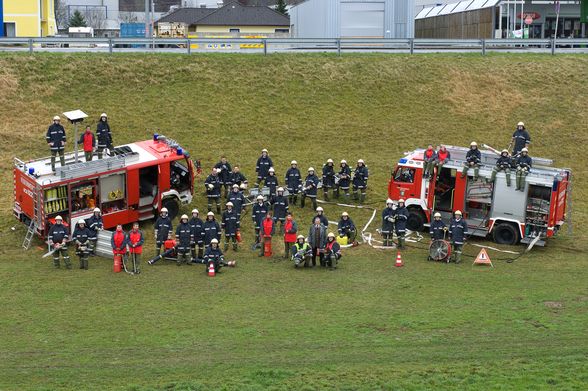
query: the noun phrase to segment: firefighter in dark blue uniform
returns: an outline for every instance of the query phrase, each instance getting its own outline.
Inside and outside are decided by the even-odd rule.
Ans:
[[[236,236],[238,231],[240,227],[240,222],[237,213],[233,207],[235,206],[230,201],[226,203],[226,209],[223,213],[221,222],[221,226],[224,231],[225,240],[224,249],[225,253],[229,248],[229,240],[233,241],[232,242],[233,251],[238,251],[238,246]]]
[[[478,180],[479,168],[481,165],[481,153],[477,146],[477,142],[472,142],[468,151],[466,155],[466,161],[464,162],[464,166],[461,174],[461,178],[466,178],[469,168],[473,168],[474,172],[474,180]]]
[[[297,194],[299,193],[302,186],[302,179],[301,174],[297,166],[297,161],[293,160],[291,162],[291,168],[289,168],[285,175],[285,179],[286,185],[289,195],[289,204],[296,205],[297,199]]]
[[[277,189],[279,185],[277,176],[275,175],[275,171],[273,167],[271,167],[268,171],[268,175],[265,177],[264,182],[264,186],[268,187],[269,191],[269,195],[268,200],[271,204],[273,204],[275,196],[276,196]]]
[[[191,254],[192,260],[200,259],[201,260],[203,259],[204,249],[204,235],[203,222],[199,217],[199,213],[198,209],[192,209],[192,217],[189,222],[192,232],[194,239],[191,245]],[[198,253],[196,253],[196,244],[198,247]]]
[[[230,182],[234,187],[235,183],[239,188],[244,190],[247,186],[247,179],[240,171],[240,167],[238,166],[234,166],[232,171],[230,175]]]
[[[273,163],[270,157],[269,157],[267,149],[263,149],[261,155],[258,159],[256,165],[257,181],[256,179],[255,187],[259,187],[259,186],[265,179],[268,176],[270,167],[273,167]]]
[[[532,159],[528,155],[528,148],[523,148],[519,156],[516,160],[516,190],[523,192],[525,191],[525,179],[531,169],[532,165]]]
[[[213,212],[208,212],[206,220],[203,223],[204,236],[203,240],[206,247],[210,246],[211,240],[215,239],[220,240],[221,234],[221,228],[215,219],[215,216]]]
[[[169,233],[173,232],[173,228],[171,220],[168,215],[168,209],[164,207],[160,210],[160,215],[157,219],[154,226],[154,233],[156,249],[156,256],[159,256],[161,252],[161,247],[168,238]]]
[[[391,199],[387,199],[386,204],[386,208],[382,212],[382,222],[381,233],[383,237],[383,246],[392,246],[393,242],[393,237],[395,217],[395,212],[393,208],[393,202]]]
[[[79,269],[88,270],[88,257],[91,250],[90,241],[90,231],[86,225],[86,220],[80,219],[77,223],[77,225],[72,235],[72,239],[76,246],[76,254],[79,258]]]
[[[60,116],[53,116],[53,124],[49,126],[46,135],[46,140],[50,148],[51,154],[51,168],[54,173],[55,171],[55,167],[56,155],[59,154],[61,167],[65,166],[64,150],[66,142],[66,135],[64,127],[60,123]]]
[[[339,179],[335,191],[335,198],[339,198],[340,191],[342,190],[345,194],[346,199],[349,199],[350,195],[349,191],[351,183],[351,169],[347,164],[346,160],[341,160],[340,165],[340,169],[338,173],[338,177]]]
[[[320,206],[319,205],[316,209],[316,215],[312,218],[311,223],[311,224],[316,220],[314,219],[319,218],[321,223],[322,224],[326,226],[324,227],[328,227],[329,221],[327,217],[326,217],[324,213],[324,209]]]
[[[466,239],[468,232],[468,228],[467,223],[462,217],[462,212],[458,210],[454,212],[454,218],[452,218],[449,227],[449,231],[452,245],[453,249],[453,257],[452,257],[456,264],[460,264],[461,260],[462,249]]]
[[[442,220],[441,218],[441,214],[437,211],[434,215],[434,220],[431,222],[429,231],[431,236],[432,241],[433,240],[439,240],[444,239],[444,234],[447,230],[447,228],[445,224]]]
[[[359,159],[353,176],[353,185],[354,199],[360,201],[361,203],[365,201],[367,189],[367,183],[369,176],[368,168],[367,168],[363,159]]]
[[[497,173],[500,171],[504,171],[506,176],[506,180],[507,186],[511,187],[511,174],[512,160],[509,154],[507,149],[501,150],[501,155],[498,159],[494,168],[492,172],[491,177],[488,182],[494,182],[496,178]]]
[[[90,252],[95,255],[98,237],[98,232],[103,229],[103,221],[100,208],[94,208],[92,216],[87,220],[86,225],[90,232],[90,236],[89,238],[91,247]]]
[[[177,226],[175,234],[177,250],[177,264],[179,267],[183,263],[191,263],[191,257],[189,257],[190,251],[194,243],[194,231],[188,220],[188,216],[184,214],[180,219],[180,224]]]
[[[277,189],[277,194],[272,205],[273,209],[273,216],[275,224],[280,223],[280,234],[284,234],[284,226],[285,220],[289,210],[289,203],[287,197],[283,196],[284,190],[282,186]]]
[[[243,208],[243,206],[245,203],[245,198],[243,194],[239,189],[239,185],[237,184],[233,184],[232,186],[232,190],[229,195],[228,200],[231,202],[239,220],[240,221]]]
[[[110,127],[108,123],[107,117],[106,113],[102,113],[99,121],[97,127],[96,135],[97,139],[97,150],[98,158],[102,159],[103,155],[103,151],[107,148],[112,149],[113,145],[112,135]]]
[[[305,202],[305,198],[307,197],[311,199],[313,207],[316,211],[317,206],[317,202],[316,200],[318,187],[319,183],[319,179],[316,175],[313,167],[308,168],[308,174],[304,182],[302,191],[301,208],[304,208]]]
[[[203,262],[206,266],[207,265],[212,262],[214,269],[215,273],[219,273],[221,268],[225,264],[224,260],[224,256],[222,252],[219,247],[219,243],[218,239],[211,239],[210,245],[206,249]],[[205,268],[205,273],[208,273],[208,268]]]
[[[338,223],[338,232],[340,237],[348,236],[348,243],[353,243],[356,237],[356,228],[352,220],[347,212],[343,212],[340,220]]]
[[[225,198],[228,198],[229,188],[231,184],[231,177],[232,169],[230,164],[227,160],[226,156],[223,155],[218,163],[213,167],[217,169],[220,184],[222,189],[224,187],[224,192]]]
[[[322,168],[322,185],[324,197],[324,201],[329,201],[328,193],[330,189],[335,189],[335,178],[334,163],[332,159],[328,159],[326,164]]]
[[[220,203],[221,191],[221,183],[218,174],[218,170],[215,168],[213,168],[211,173],[206,179],[204,185],[206,189],[207,196],[207,200],[208,212],[212,211],[212,202],[214,201],[216,205],[216,210],[220,215],[221,209]]]
[[[527,131],[523,122],[519,122],[517,125],[517,128],[513,134],[511,143],[514,143],[513,156],[516,157],[520,152],[524,148],[528,148],[531,141],[530,135],[528,131]]]
[[[252,217],[253,223],[255,230],[255,242],[252,246],[253,251],[261,241],[259,241],[260,235],[260,231],[263,220],[267,214],[269,210],[267,203],[265,203],[262,195],[258,195],[256,199],[256,203],[252,206]]]
[[[405,205],[404,199],[399,199],[397,208],[394,210],[395,230],[397,236],[398,244],[398,249],[405,249],[405,238],[407,222],[408,222],[409,212]]]
[[[67,228],[62,224],[63,220],[61,216],[55,216],[55,223],[51,227],[48,234],[48,245],[54,250],[53,255],[54,268],[60,268],[60,254],[63,258],[67,270],[72,268],[68,251],[67,244],[69,240],[69,236]]]

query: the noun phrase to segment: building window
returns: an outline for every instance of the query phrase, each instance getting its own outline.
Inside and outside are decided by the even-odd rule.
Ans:
[[[5,37],[9,37],[8,38],[12,37],[16,37],[16,24],[13,22],[8,22],[4,24]]]
[[[289,33],[289,29],[287,28],[277,28],[276,30],[275,28],[275,33]]]
[[[238,28],[230,28],[229,31],[231,33],[240,33],[240,29]]]

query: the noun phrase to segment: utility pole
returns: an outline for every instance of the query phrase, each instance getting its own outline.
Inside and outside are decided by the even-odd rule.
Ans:
[[[145,38],[150,38],[150,27],[149,29],[150,23],[149,11],[150,7],[150,0],[145,0]]]

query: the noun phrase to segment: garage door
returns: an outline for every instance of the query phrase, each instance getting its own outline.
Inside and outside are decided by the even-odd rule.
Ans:
[[[355,2],[341,2],[341,37],[372,37],[383,38],[384,34],[384,2],[373,3]]]

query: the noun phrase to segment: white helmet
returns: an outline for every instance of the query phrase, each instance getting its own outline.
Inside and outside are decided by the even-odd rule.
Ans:
[[[523,122],[521,121],[519,122],[518,122],[517,126],[523,126],[524,127],[525,126]]]
[[[362,159],[360,159],[356,162],[359,163],[365,164],[364,160]]]
[[[100,214],[101,210],[101,209],[96,207],[96,208],[93,209],[93,211],[94,213],[99,212]]]
[[[101,117],[107,118],[107,114],[106,113],[102,113],[100,117],[103,118]]]
[[[347,161],[343,159],[340,161],[340,164],[347,164]]]
[[[349,214],[347,212],[343,212],[341,216],[344,217],[342,216],[347,216],[348,218]]]
[[[214,216],[214,213],[211,211],[207,213],[207,216]]]
[[[244,189],[243,190],[247,188],[247,185],[244,183],[243,182],[240,186],[240,189]]]
[[[237,188],[238,190],[239,186],[239,185],[235,183],[235,184],[232,185],[232,188]]]
[[[194,214],[199,214],[199,213],[198,209],[193,209],[191,213]]]
[[[209,185],[208,183],[208,187],[211,191],[214,187],[214,186],[211,182]]]
[[[525,148],[521,149],[521,152],[527,152],[528,154],[528,150],[525,146]]]
[[[222,169],[220,168],[216,168],[215,170],[217,174],[222,172]]]
[[[297,239],[305,239],[304,235],[299,235],[298,234]]]
[[[314,172],[315,171],[313,167],[309,167],[308,170],[308,172],[312,172],[310,171]]]
[[[264,197],[262,195],[258,195],[256,198],[256,200],[259,200],[257,201],[262,200],[263,202]]]
[[[387,206],[389,204],[393,204],[393,203],[392,199],[388,198],[386,201]]]
[[[456,215],[457,215],[461,216],[462,214],[463,213],[459,210],[457,210],[453,213]]]
[[[184,219],[188,220],[188,216],[185,214],[183,214],[180,219],[180,220],[184,220]]]
[[[215,238],[213,238],[210,243],[213,244],[218,244],[218,240]]]
[[[334,163],[332,159],[329,158],[327,161],[327,163]]]
[[[405,203],[405,200],[401,198],[401,199],[398,200],[398,203]]]
[[[57,221],[61,221],[64,219],[59,215],[55,217],[55,220]]]
[[[272,167],[270,167],[268,171],[269,172],[275,172],[275,169]]]
[[[441,214],[438,212],[437,211],[434,215],[434,218],[438,218],[437,217],[441,218]]]
[[[60,117],[57,115],[53,117],[53,121],[60,121]]]
[[[507,149],[503,149],[501,152],[501,154],[506,153],[508,154],[508,150]]]
[[[297,165],[297,161],[296,160],[292,160],[291,163],[291,165]]]
[[[320,206],[319,205],[316,209],[317,212],[321,211],[321,212],[325,210]]]
[[[477,146],[477,143],[474,141],[473,140],[470,144],[470,148],[472,146]]]
[[[329,232],[327,236],[329,237],[333,237],[334,239],[335,236],[333,232]]]
[[[263,148],[261,152],[264,153],[262,152],[268,153],[268,150],[264,148],[264,150]]]
[[[86,225],[86,221],[83,219],[81,219],[77,221],[77,225]]]
[[[232,202],[230,201],[226,203],[226,207],[227,206],[233,207],[234,206]]]
[[[162,207],[164,208],[161,208],[160,213],[168,213],[168,209],[166,207]]]
[[[277,190],[277,192],[284,192],[284,188],[282,187],[278,187]]]

